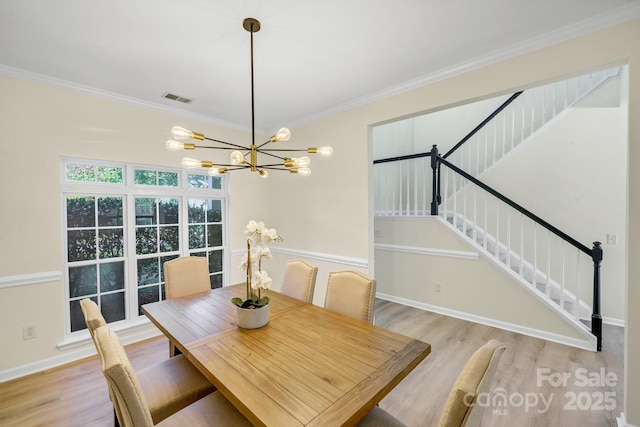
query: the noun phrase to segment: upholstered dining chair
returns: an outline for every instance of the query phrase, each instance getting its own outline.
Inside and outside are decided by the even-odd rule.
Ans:
[[[208,265],[206,257],[198,257],[190,256],[188,257],[181,257],[168,261],[163,264],[166,294],[166,299],[171,299],[178,298],[204,292],[211,290]],[[170,341],[170,358],[181,353],[174,343]]]
[[[218,391],[213,392],[178,410],[161,421],[154,419],[149,406],[147,395],[144,393],[142,383],[138,380],[138,376],[131,365],[124,349],[115,333],[110,330],[108,326],[101,326],[95,330],[95,340],[102,368],[119,421],[120,425],[128,427],[173,426],[250,426],[249,421]]]
[[[206,257],[200,257],[191,256],[187,257],[180,257],[163,263],[166,294],[167,299],[179,298],[211,290],[208,265]]]
[[[295,298],[311,303],[313,298],[318,267],[314,266],[303,260],[290,260],[287,264],[280,291],[282,293]]]
[[[168,359],[146,368],[138,373],[138,379],[142,393],[145,397],[153,421],[157,423],[181,409],[216,390],[214,386],[183,356],[179,356]],[[95,302],[87,298],[80,301],[86,323],[97,350],[101,352],[96,337],[96,329],[106,326],[106,322]],[[110,387],[110,397],[114,404],[115,419],[117,427],[117,410],[115,397],[111,395]]]
[[[369,323],[373,323],[373,316],[375,300],[375,292],[376,284],[375,279],[369,277],[357,271],[340,271],[336,272],[330,272],[326,292],[324,307],[330,310],[338,312],[364,321]]]
[[[500,359],[506,348],[502,342],[492,339],[477,350],[473,354],[467,362],[453,385],[439,419],[438,427],[475,427],[479,426],[485,406],[475,404],[479,395],[488,392],[499,363]],[[404,426],[404,424],[376,405],[357,425],[359,427]]]

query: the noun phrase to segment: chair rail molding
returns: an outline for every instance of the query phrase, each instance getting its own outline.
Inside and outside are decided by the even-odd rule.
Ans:
[[[399,245],[377,243],[373,246],[377,250],[381,250],[395,252],[400,252],[427,255],[448,257],[475,260],[479,259],[479,255],[477,252],[452,250],[446,249],[423,247],[419,247]]]
[[[62,276],[62,271],[49,271],[47,272],[33,273],[21,275],[0,277],[0,289],[5,288],[51,282],[55,282],[61,280]]]
[[[368,260],[359,258],[342,256],[331,254],[307,251],[295,249],[279,247],[270,247],[271,252],[281,254],[294,256],[302,258],[313,259],[332,263],[341,264],[364,269],[368,268]],[[244,255],[246,253],[246,249],[237,249],[232,251],[232,256],[236,257]]]

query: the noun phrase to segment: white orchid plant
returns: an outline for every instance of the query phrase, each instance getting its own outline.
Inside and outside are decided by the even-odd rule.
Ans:
[[[263,222],[257,222],[251,219],[244,230],[244,234],[247,238],[247,252],[242,258],[241,266],[246,272],[246,297],[244,300],[238,297],[233,298],[232,302],[236,305],[242,308],[259,308],[269,303],[268,291],[271,287],[272,281],[267,272],[262,269],[262,262],[264,258],[273,259],[268,245],[272,242],[278,242],[283,240],[277,233],[276,229],[272,228],[267,228]]]

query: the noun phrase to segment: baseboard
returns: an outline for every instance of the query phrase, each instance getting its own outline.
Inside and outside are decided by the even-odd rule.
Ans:
[[[588,341],[556,334],[549,332],[488,318],[433,305],[381,293],[377,293],[375,297],[385,300],[420,309],[427,311],[481,324],[537,338],[570,346],[589,351],[595,351]]]

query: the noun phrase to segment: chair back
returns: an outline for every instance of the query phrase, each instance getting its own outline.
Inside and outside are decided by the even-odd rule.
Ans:
[[[476,404],[479,394],[488,392],[499,363],[500,359],[506,348],[504,344],[499,341],[492,339],[476,351],[470,358],[459,375],[451,390],[440,417],[439,427],[474,427],[479,426],[483,414],[484,406]]]
[[[94,334],[96,329],[107,324],[97,304],[93,300],[86,298],[80,301],[81,309],[85,319],[85,322],[90,333],[92,338],[95,342],[95,338]]]
[[[325,299],[324,307],[330,310],[338,312],[364,321],[369,323],[373,323],[373,317],[375,298],[375,288],[376,284],[375,279],[369,277],[357,271],[340,271],[338,272],[331,272],[329,275]]]
[[[318,268],[303,260],[290,260],[287,264],[280,292],[289,296],[311,303],[313,299],[315,285]]]
[[[163,263],[166,293],[166,299],[178,298],[204,292],[211,290],[208,265],[206,257],[182,257]]]
[[[109,393],[121,427],[150,427],[154,425],[151,414],[135,372],[130,363],[125,351],[116,334],[111,331],[107,325],[95,329],[95,341],[102,367],[103,372],[109,388]]]

